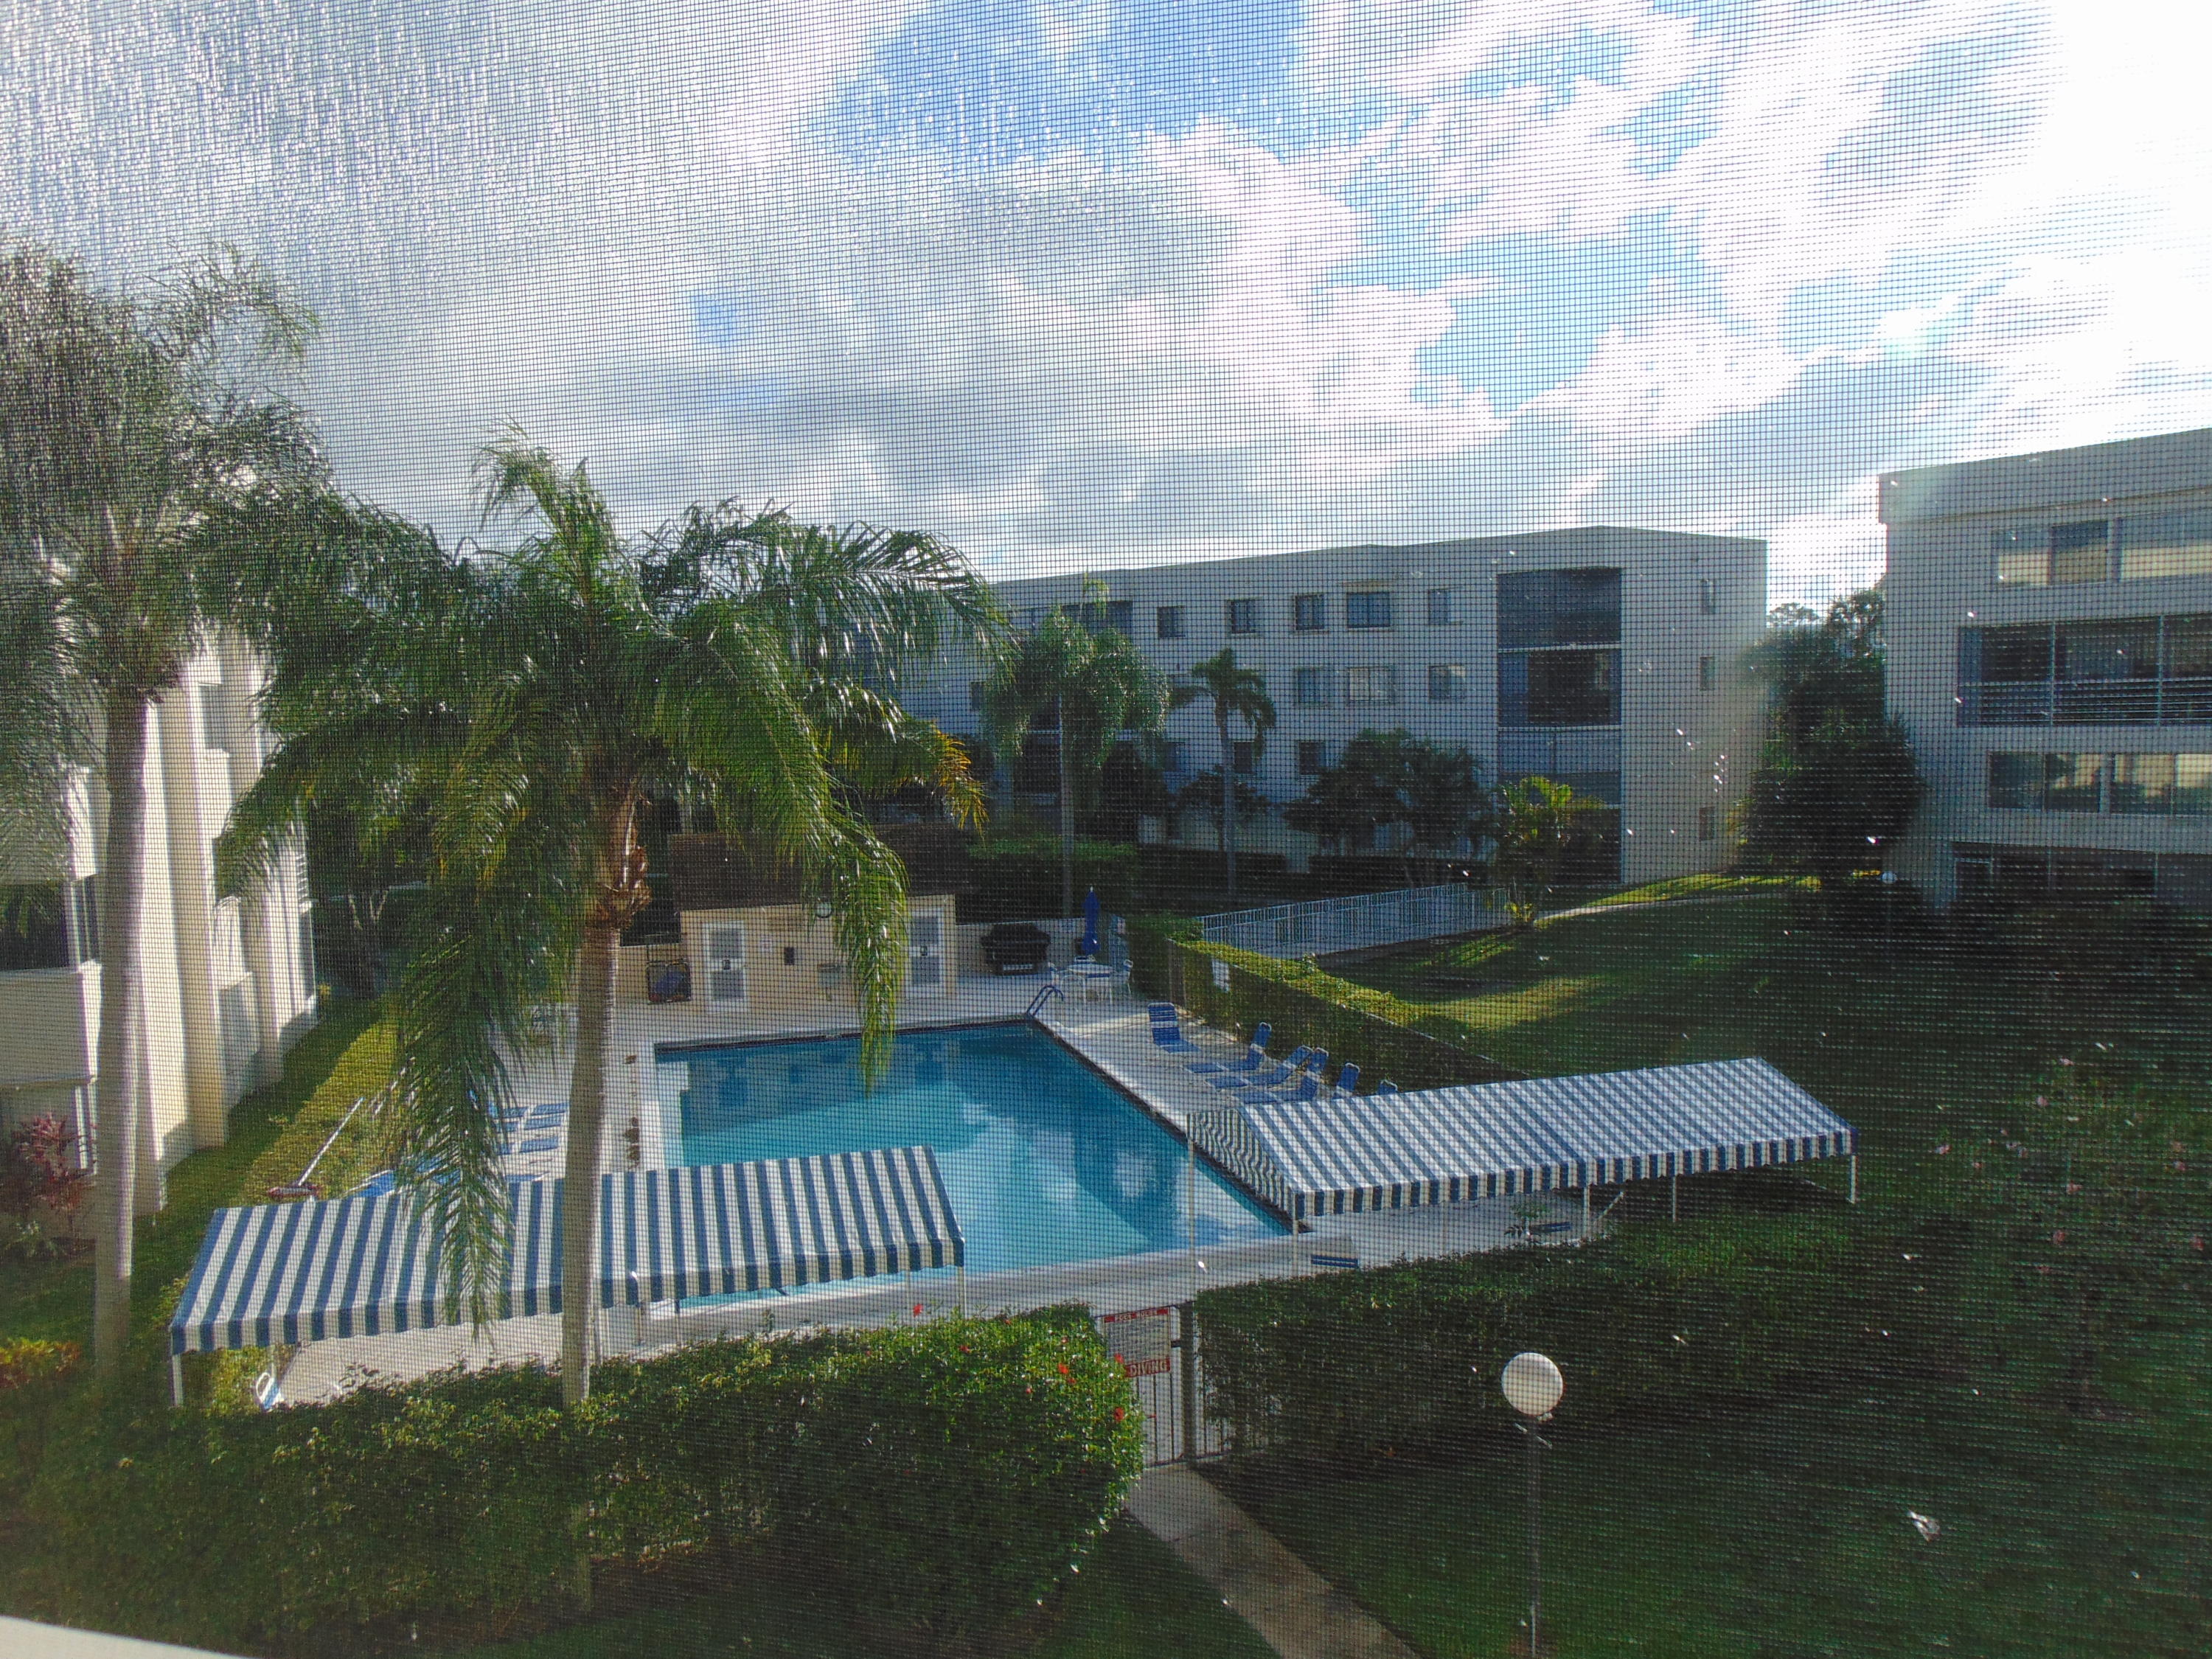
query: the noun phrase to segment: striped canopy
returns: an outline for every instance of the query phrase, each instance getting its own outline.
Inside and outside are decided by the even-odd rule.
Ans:
[[[964,1241],[933,1152],[925,1146],[751,1163],[618,1173],[601,1176],[597,1292],[600,1306],[790,1287],[964,1264]],[[444,1231],[435,1215],[404,1193],[220,1210],[212,1220],[170,1330],[173,1354],[388,1334],[466,1321],[466,1305],[450,1304],[443,1273]],[[560,1179],[509,1182],[509,1225],[492,1300],[502,1318],[558,1312],[562,1306]]]
[[[1299,1103],[1276,1101],[1194,1115],[1191,1131],[1199,1146],[1271,1204],[1293,1218],[1602,1185],[1670,1176],[1747,1169],[1856,1153],[1855,1131],[1765,1061],[1752,1059]]]

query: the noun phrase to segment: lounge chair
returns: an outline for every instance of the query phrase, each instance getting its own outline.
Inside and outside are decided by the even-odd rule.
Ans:
[[[1360,1074],[1361,1068],[1358,1062],[1346,1062],[1342,1067],[1334,1086],[1334,1093],[1339,1096],[1349,1097],[1354,1093]]]
[[[1232,1073],[1249,1073],[1257,1072],[1267,1060],[1267,1046],[1272,1036],[1272,1025],[1263,1021],[1255,1030],[1246,1055],[1241,1060],[1231,1062],[1205,1061],[1187,1063],[1186,1069],[1194,1074],[1203,1075]]]
[[[1315,1049],[1303,1073],[1271,1087],[1255,1087],[1238,1091],[1237,1099],[1245,1103],[1262,1103],[1271,1101],[1287,1103],[1310,1102],[1319,1099],[1321,1092],[1321,1078],[1328,1057],[1327,1050]]]
[[[1201,1053],[1198,1045],[1192,1042],[1181,1034],[1177,1012],[1170,1003],[1152,1003],[1147,1006],[1152,1040],[1157,1047],[1176,1053]]]
[[[1254,1090],[1263,1092],[1273,1090],[1288,1082],[1316,1058],[1316,1051],[1308,1045],[1300,1045],[1288,1059],[1267,1071],[1255,1073],[1249,1076],[1212,1076],[1206,1079],[1218,1090],[1230,1091]]]
[[[1394,1082],[1385,1079],[1378,1084],[1375,1091],[1376,1095],[1395,1095],[1401,1092],[1399,1086]]]

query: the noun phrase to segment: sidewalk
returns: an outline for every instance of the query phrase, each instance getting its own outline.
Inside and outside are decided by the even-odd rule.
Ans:
[[[1185,1467],[1149,1468],[1139,1480],[1126,1506],[1133,1517],[1162,1540],[1285,1659],[1419,1659],[1415,1651],[1368,1615],[1348,1595],[1334,1589],[1260,1527],[1202,1475]]]

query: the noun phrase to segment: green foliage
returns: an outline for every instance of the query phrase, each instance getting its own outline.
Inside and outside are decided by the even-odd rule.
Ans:
[[[1543,894],[1559,882],[1587,838],[1602,804],[1576,793],[1570,786],[1538,775],[1517,780],[1500,791],[1498,807],[1496,872],[1509,894],[1508,908],[1518,925],[1533,926]]]
[[[633,1565],[757,1547],[805,1558],[869,1618],[950,1638],[995,1626],[1040,1599],[1094,1543],[1138,1471],[1142,1431],[1126,1385],[1079,1309],[1003,1321],[951,1320],[881,1332],[725,1342],[600,1367],[591,1399],[564,1411],[557,1380],[537,1368],[446,1374],[398,1387],[365,1385],[331,1404],[243,1415],[89,1410],[64,1435],[41,1472],[32,1510],[53,1533],[54,1610],[75,1622],[207,1645],[295,1650],[379,1620],[447,1617],[490,1627],[533,1609],[562,1607],[579,1551]]]
[[[1327,1049],[1334,1062],[1358,1061],[1368,1088],[1386,1077],[1407,1090],[1503,1080],[1521,1076],[1486,1056],[1413,1028],[1416,1021],[1430,1016],[1393,995],[1337,978],[1304,962],[1286,962],[1215,943],[1177,942],[1168,946],[1181,957],[1178,1000],[1218,1027],[1250,1032],[1263,1020],[1273,1025],[1280,1049],[1301,1042]],[[1212,964],[1217,960],[1230,965],[1228,988],[1215,985]]]
[[[1418,859],[1449,859],[1463,839],[1479,851],[1493,830],[1493,808],[1476,763],[1467,749],[1421,739],[1401,727],[1388,732],[1364,730],[1346,744],[1339,760],[1312,780],[1304,796],[1285,807],[1284,820],[1294,829],[1347,844],[1372,844],[1378,836],[1400,835],[1409,885],[1414,878],[1412,865]]]
[[[1907,829],[1924,788],[1903,725],[1886,714],[1882,593],[1878,586],[1835,601],[1825,617],[1816,621],[1801,606],[1778,610],[1766,637],[1746,655],[1745,672],[1767,691],[1767,735],[1762,756],[1739,811],[1744,856],[1754,867],[1816,874],[1826,886],[1882,862],[1881,848]]]
[[[1686,1406],[1767,1398],[1924,1357],[1925,1334],[1904,1330],[1896,1310],[1905,1251],[1881,1224],[1833,1217],[1741,1215],[1690,1225],[1656,1223],[1620,1225],[1584,1247],[1523,1249],[1206,1291],[1198,1304],[1204,1355],[1237,1446],[1347,1464],[1381,1455],[1463,1457],[1480,1425],[1510,1417],[1496,1382],[1506,1358],[1527,1348],[1547,1352],[1562,1366],[1577,1422]]]

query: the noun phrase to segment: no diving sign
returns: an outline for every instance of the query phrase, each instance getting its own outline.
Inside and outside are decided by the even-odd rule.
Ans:
[[[1100,1321],[1101,1332],[1110,1353],[1128,1377],[1165,1373],[1170,1370],[1172,1346],[1171,1309],[1161,1307],[1105,1315]]]

